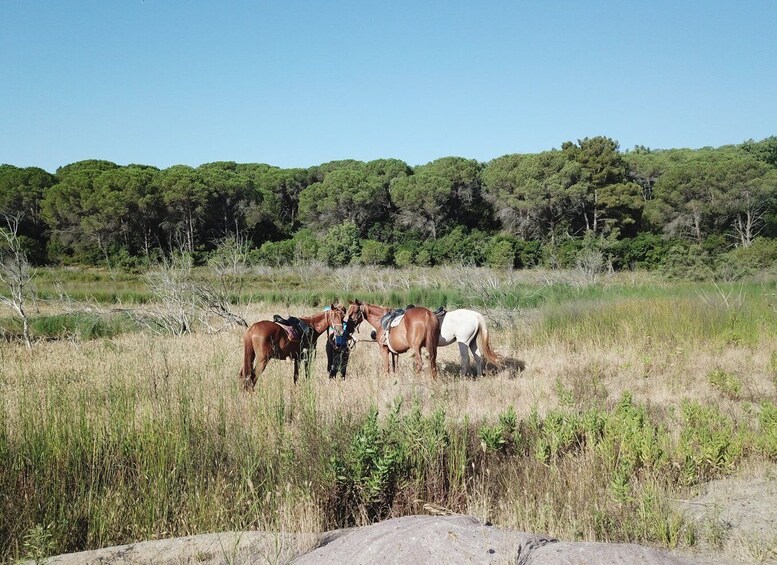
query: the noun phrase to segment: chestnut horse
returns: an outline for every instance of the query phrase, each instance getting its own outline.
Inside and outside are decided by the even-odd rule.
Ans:
[[[380,346],[384,362],[385,372],[389,373],[389,355],[404,353],[411,349],[415,352],[415,369],[420,372],[423,368],[423,363],[421,355],[421,348],[425,346],[429,354],[431,375],[433,379],[437,378],[436,356],[440,331],[440,325],[437,317],[430,309],[419,307],[413,307],[406,310],[402,319],[398,325],[389,329],[387,339],[384,339],[384,330],[380,322],[381,318],[392,309],[376,305],[364,303],[357,300],[350,303],[345,316],[344,321],[357,320],[359,315],[375,328],[377,341]],[[392,363],[392,370],[396,372],[396,367]]]
[[[313,349],[319,336],[329,327],[333,327],[338,336],[343,330],[343,318],[346,310],[341,306],[331,305],[329,309],[312,316],[298,318],[310,326],[312,335],[302,341],[291,341],[285,329],[275,322],[266,320],[255,323],[246,331],[243,337],[244,351],[244,362],[239,374],[246,390],[252,390],[256,384],[257,373],[262,374],[270,358],[281,359],[293,358],[294,366],[293,382],[297,383],[299,372],[299,360],[304,349]],[[305,360],[306,373],[310,360],[309,355]],[[254,359],[256,359],[256,371],[254,367]]]

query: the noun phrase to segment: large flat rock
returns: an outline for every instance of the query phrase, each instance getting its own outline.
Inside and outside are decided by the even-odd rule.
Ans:
[[[508,563],[520,565],[562,565],[585,564],[596,565],[619,564],[674,564],[678,565],[704,562],[633,544],[620,544],[559,542],[551,538],[483,524],[475,518],[467,516],[436,517],[432,516],[409,516],[382,522],[345,533],[332,541],[294,560],[294,565],[313,564],[330,564],[351,565],[377,563],[392,564],[441,563]]]
[[[586,542],[560,542],[549,537],[487,525],[470,516],[437,516],[417,515],[388,520],[365,527],[334,531],[323,534],[287,534],[264,532],[231,532],[143,542],[49,558],[46,562],[53,565],[98,564],[203,564],[207,565],[245,563],[337,564],[341,565],[451,563],[531,565],[560,565],[659,564],[684,565],[722,562],[717,557],[705,560],[677,555],[664,551],[632,544],[613,544]]]

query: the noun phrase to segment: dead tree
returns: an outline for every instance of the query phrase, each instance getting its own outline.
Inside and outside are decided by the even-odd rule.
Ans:
[[[0,302],[10,308],[21,318],[23,329],[23,337],[27,348],[31,349],[32,342],[30,334],[29,321],[25,307],[27,300],[31,298],[33,291],[32,286],[33,272],[18,236],[18,231],[21,215],[13,215],[3,214],[6,226],[0,229],[0,282],[8,292],[8,296],[0,293]]]

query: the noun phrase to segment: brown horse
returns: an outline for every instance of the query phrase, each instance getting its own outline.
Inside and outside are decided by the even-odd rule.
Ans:
[[[420,372],[423,368],[423,363],[421,355],[421,348],[426,346],[430,359],[430,371],[433,379],[437,378],[436,356],[440,331],[440,325],[437,317],[430,309],[419,307],[414,307],[407,309],[401,321],[396,327],[390,328],[388,335],[384,337],[385,331],[380,322],[381,318],[392,309],[376,305],[368,304],[357,300],[350,303],[345,316],[345,322],[358,319],[359,314],[371,325],[375,328],[377,341],[380,346],[384,362],[385,372],[389,373],[389,355],[400,354],[412,349],[415,354],[415,362],[416,370]],[[392,370],[396,372],[396,367],[392,362]]]
[[[246,331],[243,337],[244,351],[244,362],[239,374],[246,390],[252,390],[256,383],[257,375],[263,372],[269,359],[293,359],[294,365],[294,382],[297,383],[299,372],[299,361],[304,349],[313,349],[319,336],[329,327],[333,327],[338,335],[343,332],[343,319],[345,312],[344,307],[331,305],[329,309],[312,316],[298,318],[312,328],[310,336],[297,341],[290,339],[285,329],[275,322],[266,320],[255,323]],[[310,359],[309,355],[305,360],[306,373]],[[256,369],[254,369],[254,359],[256,359]]]

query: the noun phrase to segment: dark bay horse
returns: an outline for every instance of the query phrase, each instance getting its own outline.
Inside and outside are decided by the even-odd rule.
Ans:
[[[294,365],[294,382],[297,383],[299,372],[299,361],[303,349],[311,349],[315,347],[316,339],[329,327],[333,327],[336,333],[342,333],[345,310],[342,306],[331,305],[329,309],[312,316],[298,318],[312,328],[310,336],[299,341],[291,340],[284,328],[275,322],[266,320],[255,323],[248,328],[243,337],[244,351],[244,362],[239,374],[246,390],[252,390],[256,383],[257,375],[263,372],[269,359],[293,359]],[[305,361],[306,370],[310,360],[309,356]],[[256,370],[254,366],[254,359],[256,359]]]
[[[437,378],[436,356],[440,331],[440,325],[437,317],[430,309],[419,307],[414,307],[407,309],[400,323],[395,327],[389,329],[388,336],[384,336],[385,332],[380,322],[381,318],[392,309],[376,305],[364,303],[358,300],[350,303],[344,319],[348,322],[353,319],[358,319],[359,314],[371,325],[375,328],[377,334],[376,338],[381,350],[384,362],[385,372],[389,373],[389,354],[400,354],[412,349],[415,354],[415,362],[416,370],[420,372],[423,368],[423,363],[421,355],[421,348],[426,346],[430,359],[430,371],[433,379]],[[392,364],[394,372],[396,367]]]

